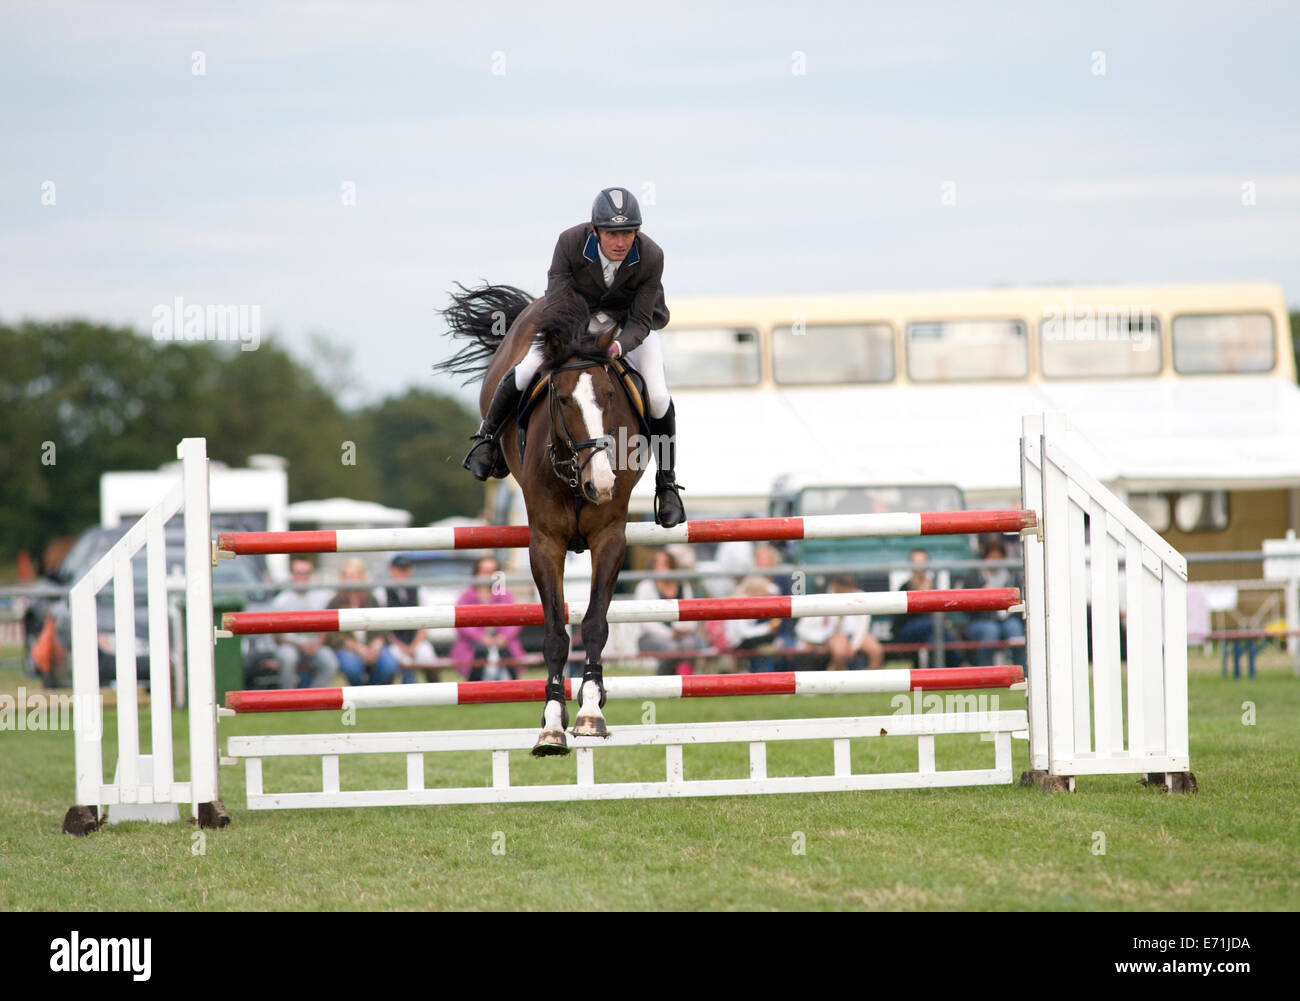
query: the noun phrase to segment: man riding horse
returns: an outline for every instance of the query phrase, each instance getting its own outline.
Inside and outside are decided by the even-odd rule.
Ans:
[[[664,260],[663,250],[640,230],[642,219],[638,202],[627,189],[616,187],[602,190],[593,203],[591,222],[573,226],[559,235],[549,272],[546,298],[549,303],[576,292],[593,312],[590,328],[593,333],[619,327],[609,348],[610,356],[624,358],[644,377],[652,443],[657,465],[654,510],[656,523],[670,528],[685,520],[684,507],[675,478],[675,408],[666,383],[662,343],[658,333],[670,320],[661,283]],[[506,475],[501,458],[499,439],[503,426],[515,413],[521,397],[545,360],[540,342],[500,381],[463,464],[479,480]]]

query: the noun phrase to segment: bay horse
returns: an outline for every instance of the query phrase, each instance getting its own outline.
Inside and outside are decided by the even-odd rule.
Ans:
[[[525,388],[524,430],[526,443],[521,457],[514,420],[504,423],[500,449],[507,468],[522,488],[530,533],[529,560],[544,615],[544,658],[547,669],[544,712],[534,755],[567,754],[568,711],[564,695],[564,673],[571,647],[565,620],[563,579],[566,551],[592,550],[591,596],[580,628],[586,659],[573,732],[575,736],[609,736],[602,710],[605,702],[601,656],[608,637],[607,610],[624,561],[629,497],[647,465],[647,449],[629,449],[627,456],[615,456],[615,442],[642,441],[643,423],[608,351],[617,327],[591,332],[588,304],[575,294],[550,303],[511,286],[486,285],[470,290],[461,285],[445,315],[451,336],[469,341],[455,356],[437,366],[442,371],[469,376],[467,383],[481,374],[480,413],[485,415],[498,384],[538,341],[546,357],[538,378],[546,383],[537,393]]]

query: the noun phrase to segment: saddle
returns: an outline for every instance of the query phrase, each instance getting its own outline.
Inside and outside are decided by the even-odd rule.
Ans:
[[[638,418],[641,433],[648,442],[651,436],[645,401],[645,379],[623,358],[612,359],[610,363],[617,377],[616,384],[621,386]],[[531,412],[544,399],[551,377],[548,372],[537,376],[523,394],[516,415],[517,446],[519,459],[522,465],[526,444],[526,426]]]

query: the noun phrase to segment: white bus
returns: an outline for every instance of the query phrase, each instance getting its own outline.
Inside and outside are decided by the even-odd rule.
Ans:
[[[673,322],[663,331],[669,379],[678,410],[678,473],[690,518],[766,512],[775,480],[806,485],[952,484],[962,489],[969,507],[1015,506],[1020,492],[1017,441],[1023,414],[1059,410],[1073,426],[1071,446],[1180,551],[1258,549],[1261,541],[1300,527],[1300,394],[1287,309],[1281,288],[1258,283],[1150,286],[1005,288],[982,291],[668,300]],[[645,476],[633,497],[634,512],[648,514],[654,478]]]

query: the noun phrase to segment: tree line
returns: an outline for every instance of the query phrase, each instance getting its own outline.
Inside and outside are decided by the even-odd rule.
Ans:
[[[288,459],[290,501],[338,496],[378,502],[411,511],[415,525],[454,515],[478,515],[483,506],[483,489],[459,465],[478,416],[452,396],[413,388],[350,412],[337,403],[340,387],[324,385],[319,376],[269,339],[255,351],[241,351],[238,344],[211,342],[160,342],[131,330],[76,320],[0,325],[0,511],[0,560],[9,565],[22,549],[37,557],[50,541],[77,533],[99,520],[99,478],[107,470],[151,470],[176,458],[176,445],[182,437],[207,437],[210,458],[241,468],[252,453],[272,453]]]

